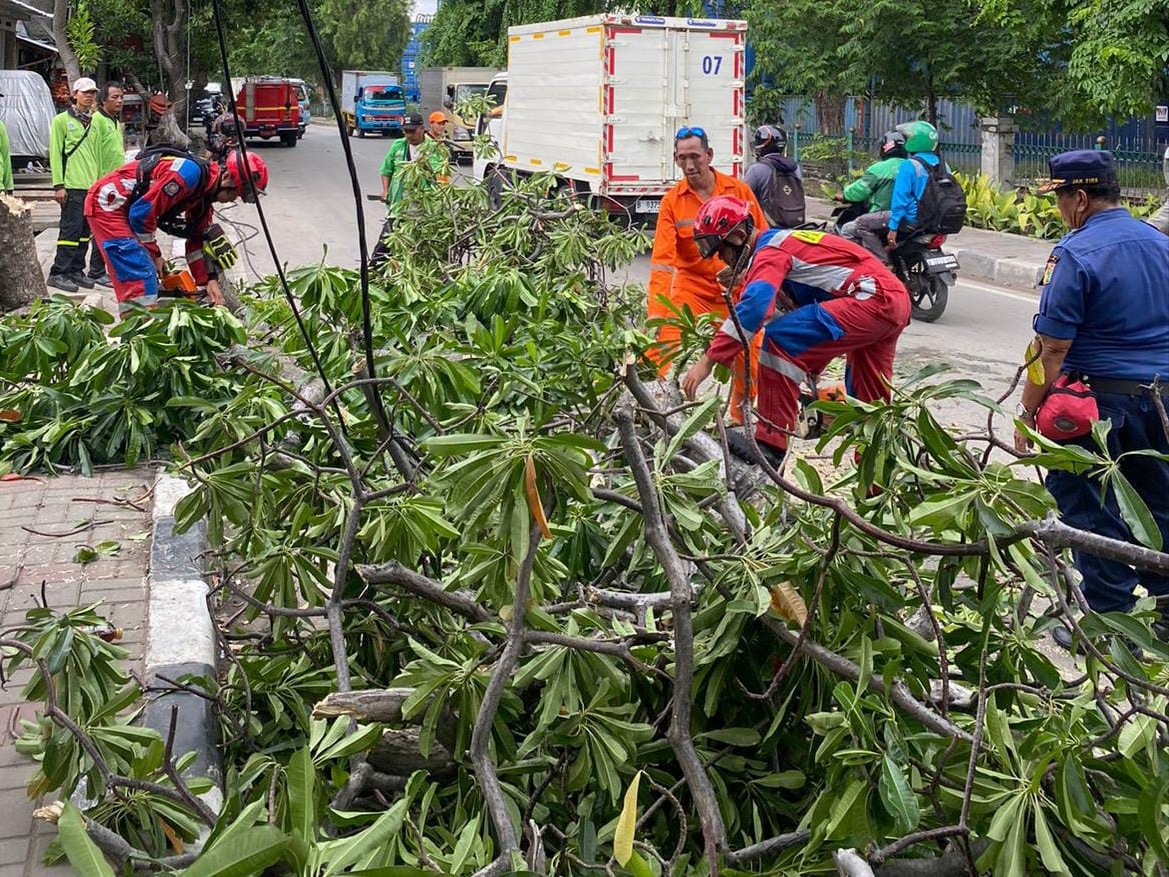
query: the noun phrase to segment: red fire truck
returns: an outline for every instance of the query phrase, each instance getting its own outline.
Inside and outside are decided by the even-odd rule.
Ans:
[[[294,85],[288,78],[269,76],[245,78],[236,98],[237,110],[246,123],[246,136],[267,139],[277,136],[287,146],[296,147],[299,138],[300,126],[298,94]]]

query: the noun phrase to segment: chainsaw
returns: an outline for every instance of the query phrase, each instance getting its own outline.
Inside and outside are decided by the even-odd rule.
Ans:
[[[198,288],[190,270],[173,262],[166,262],[161,276],[160,295],[175,298],[183,297],[193,299],[197,297]]]

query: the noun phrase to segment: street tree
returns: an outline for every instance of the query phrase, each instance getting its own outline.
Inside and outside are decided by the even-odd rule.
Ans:
[[[564,2],[553,0],[445,0],[439,6],[433,21],[422,36],[424,50],[423,63],[428,65],[505,66],[507,55],[507,30],[510,26],[569,18],[627,9],[629,5],[613,0],[571,0]],[[653,15],[704,15],[704,4],[699,0],[661,0],[638,8],[642,13]]]
[[[1052,63],[1057,48],[1021,29],[1007,29],[979,17],[966,0],[896,2],[892,0],[802,0],[781,4],[755,0],[747,10],[758,75],[766,75],[789,93],[813,95],[831,130],[843,130],[843,99],[849,95],[862,95],[919,110],[928,121],[937,122],[938,101],[943,98],[973,103],[980,112],[994,112],[1009,94],[1017,101],[1035,99],[1049,90],[1041,72]]]
[[[408,0],[310,0],[310,7],[327,56],[330,73],[338,83],[342,69],[355,68],[397,70],[410,35]],[[304,21],[295,4],[257,1],[228,4],[232,38],[230,48],[232,67],[242,74],[294,75],[312,81],[320,79],[321,73]]]
[[[1163,100],[1169,85],[1169,3],[1164,0],[1099,0],[1095,2],[1036,2],[1032,0],[978,0],[984,19],[1015,35],[1044,34],[1053,54],[1044,58],[1048,70],[1046,98],[1030,105],[1037,110],[1048,110],[1054,103],[1057,108],[1056,116],[1073,124],[1089,124],[1107,116],[1147,116],[1156,102]]]

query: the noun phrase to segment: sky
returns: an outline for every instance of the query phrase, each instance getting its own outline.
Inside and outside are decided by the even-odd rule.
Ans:
[[[432,14],[436,12],[438,0],[416,0],[413,4],[413,14]]]

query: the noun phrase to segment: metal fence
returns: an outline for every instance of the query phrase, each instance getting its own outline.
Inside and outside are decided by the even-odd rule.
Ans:
[[[1153,119],[1113,121],[1096,132],[1081,134],[1064,133],[1058,125],[1044,126],[1036,120],[1023,118],[1015,138],[1016,183],[1025,184],[1047,175],[1047,159],[1058,153],[1072,149],[1107,148],[1116,159],[1123,189],[1135,192],[1162,192],[1166,185],[1163,173],[1163,157],[1167,144],[1158,140]],[[793,142],[793,149],[798,150],[821,138],[838,138],[846,144],[849,169],[862,165],[874,155],[882,134],[899,124],[920,117],[916,111],[856,98],[846,100],[843,131],[827,131],[822,128],[812,100],[791,95],[782,101],[783,121]],[[939,103],[938,122],[942,153],[954,169],[972,173],[979,172],[981,161],[981,132],[979,116],[971,106],[943,100]]]

